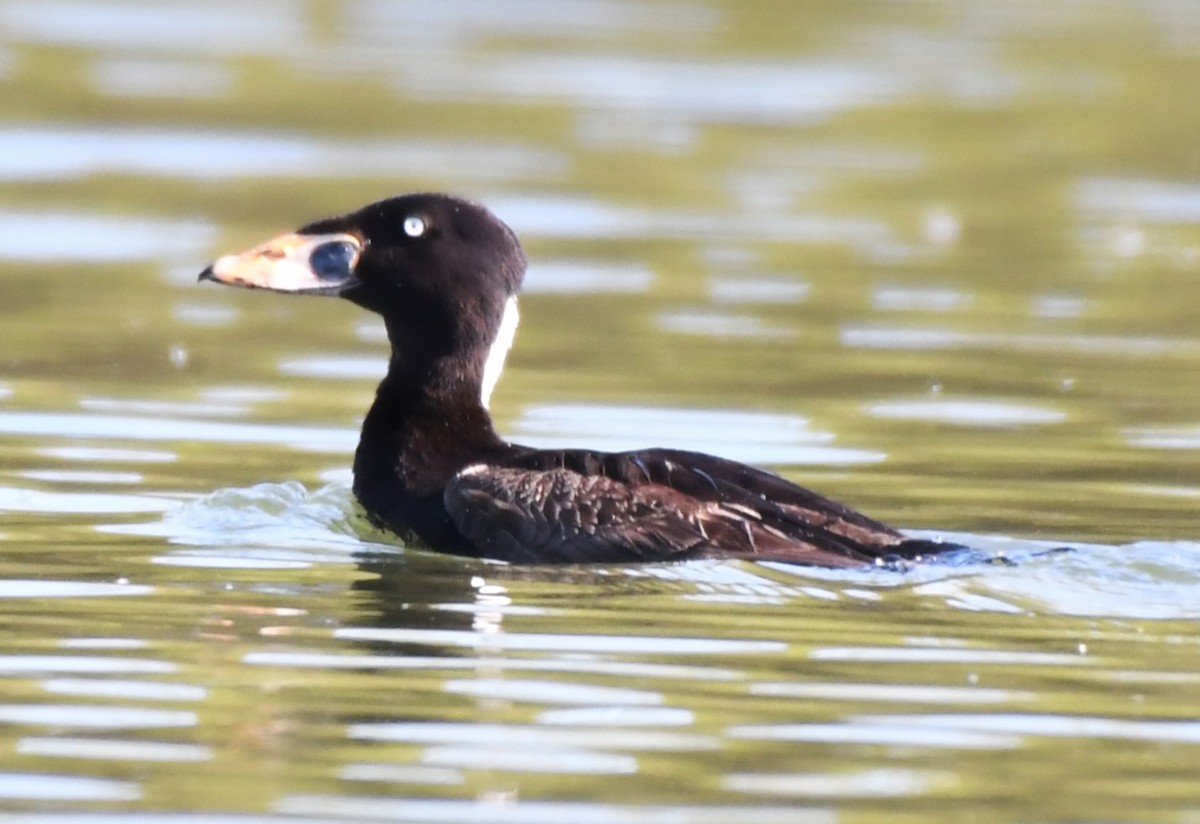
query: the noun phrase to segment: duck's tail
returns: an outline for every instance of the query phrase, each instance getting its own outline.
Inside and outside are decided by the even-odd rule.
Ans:
[[[949,563],[955,565],[977,564],[981,563],[1006,566],[1015,566],[1024,561],[1075,551],[1073,547],[1061,546],[1020,553],[1020,559],[1015,559],[1001,552],[987,551],[963,544],[932,539],[913,538],[904,540],[892,548],[888,554],[877,559],[876,565],[901,569],[924,563]]]

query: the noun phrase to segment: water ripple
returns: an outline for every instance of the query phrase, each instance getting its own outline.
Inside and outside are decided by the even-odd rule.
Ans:
[[[863,647],[820,647],[810,650],[808,657],[813,660],[826,661],[846,661],[888,663],[986,664],[1005,665],[1057,666],[1085,666],[1098,663],[1093,659],[1075,654],[983,649],[958,649],[903,647]]]
[[[467,770],[483,770],[505,772],[531,772],[545,774],[629,775],[638,772],[638,760],[632,756],[595,752],[562,746],[539,747],[535,752],[518,748],[496,747],[481,749],[470,747],[430,747],[423,752],[420,759],[423,764]]]
[[[850,348],[916,350],[983,349],[1043,352],[1069,352],[1082,355],[1141,357],[1172,355],[1193,355],[1200,351],[1200,342],[1184,339],[1170,339],[1147,336],[992,333],[923,327],[915,328],[870,326],[846,326],[841,330],[840,337],[843,345]]]
[[[69,261],[91,265],[106,263],[199,255],[211,246],[215,231],[211,225],[201,221],[143,217],[115,217],[97,214],[35,213],[0,210],[0,259],[19,261]],[[0,128],[0,180],[13,177],[16,168],[5,168],[13,159],[4,155],[4,133]],[[68,236],[71,243],[61,242]]]
[[[550,704],[601,704],[623,706],[659,705],[665,702],[663,696],[658,692],[634,689],[565,683],[560,681],[545,681],[474,678],[465,680],[448,680],[443,686],[444,692],[492,699]]]
[[[421,722],[383,722],[351,725],[347,734],[352,739],[411,743],[415,744],[491,746],[537,751],[546,748],[586,748],[632,750],[646,752],[689,752],[718,749],[721,745],[717,738],[698,734],[618,728],[541,727],[504,724]]]
[[[852,701],[889,703],[948,704],[994,704],[1015,701],[1033,701],[1037,696],[1028,692],[972,687],[955,687],[928,685],[918,685],[822,682],[799,683],[792,682],[772,683],[753,683],[749,687],[750,694],[756,695],[836,701]]]
[[[28,580],[9,579],[0,581],[0,598],[77,598],[149,595],[154,592],[154,587],[124,583],[111,583],[76,581]]]
[[[638,824],[835,824],[839,819],[832,810],[791,806],[783,807],[766,805],[738,806],[711,804],[691,806],[677,804],[656,806],[600,803],[522,801],[507,803],[484,800],[417,798],[356,797],[347,795],[297,795],[284,796],[275,806],[276,812],[332,820],[349,818],[393,821],[399,824],[461,824],[465,822],[486,822],[492,824]]]
[[[675,707],[617,706],[586,707],[548,710],[538,714],[535,722],[539,725],[585,727],[624,727],[635,728],[665,726],[689,726],[695,722],[695,715],[691,710]]]
[[[94,492],[84,493],[55,492],[7,487],[0,487],[0,511],[48,513],[110,514],[164,512],[179,506],[177,501],[155,497]]]
[[[610,293],[643,293],[647,291],[655,279],[651,272],[643,268],[600,261],[573,261],[540,261],[530,266],[522,285],[522,294],[587,294]]]
[[[108,673],[169,674],[178,671],[178,665],[165,661],[120,657],[45,655],[2,655],[0,659],[0,674],[8,675],[19,674],[72,673]]]
[[[580,446],[607,451],[621,451],[653,447],[701,451],[756,465],[844,465],[879,462],[886,456],[881,453],[831,445],[833,434],[811,429],[807,419],[799,416],[726,410],[681,409],[576,404],[529,407],[513,425],[513,438],[540,448],[571,448]]]
[[[207,698],[208,692],[206,688],[199,686],[151,681],[74,679],[62,678],[52,678],[42,682],[41,686],[44,691],[52,694],[141,700],[168,701],[199,701]],[[101,672],[113,671],[109,669]]]
[[[1026,714],[914,715],[896,715],[862,716],[855,723],[876,724],[915,728],[925,731],[944,731],[998,733],[1020,736],[1063,737],[1075,739],[1107,739],[1200,744],[1200,721],[1130,720],[1083,716],[1030,713]]]
[[[194,727],[198,722],[197,714],[189,711],[122,707],[107,705],[62,705],[8,704],[0,706],[0,722],[13,724],[110,729],[125,729],[163,727]]]
[[[323,140],[299,133],[188,131],[170,129],[0,126],[0,181],[44,181],[112,173],[203,179],[227,179],[272,177],[294,179],[409,177],[434,174],[439,168],[458,180],[490,181],[547,177],[562,172],[567,165],[563,157],[553,152],[485,143],[452,142],[350,141]],[[59,244],[58,254],[69,254],[73,244]],[[138,242],[136,236],[123,242]]]
[[[1200,186],[1175,182],[1150,180],[1093,178],[1084,180],[1078,184],[1076,198],[1080,211],[1097,213],[1112,218],[1127,218],[1154,222],[1200,224]]]
[[[158,441],[281,444],[297,449],[318,452],[345,453],[352,451],[358,440],[358,431],[349,429],[220,422],[188,419],[52,413],[0,412],[0,433],[75,438],[104,438]]]
[[[665,679],[715,681],[741,680],[745,675],[725,668],[618,661],[524,658],[505,657],[488,659],[487,666],[491,670],[505,671],[554,672],[592,674],[640,679]],[[383,670],[404,669],[420,670],[479,671],[479,660],[471,658],[426,657],[409,655],[401,657],[389,654],[365,655],[292,651],[268,652],[247,653],[242,660],[248,665],[310,669],[347,670]]]
[[[210,747],[190,744],[125,740],[58,737],[54,738],[26,737],[17,742],[16,750],[19,754],[33,756],[86,759],[110,761],[197,762],[211,761],[214,754]]]
[[[0,798],[19,800],[60,801],[97,801],[101,802],[130,801],[140,799],[142,794],[139,786],[135,783],[103,779],[40,773],[24,773],[2,772],[0,776]]]
[[[997,400],[939,399],[883,402],[869,404],[864,409],[871,415],[882,418],[947,423],[965,426],[998,426],[1040,425],[1060,423],[1067,420],[1067,414],[1056,409]]]
[[[305,35],[294,5],[280,0],[267,0],[251,5],[223,0],[201,7],[190,7],[175,3],[161,4],[145,0],[116,6],[97,0],[46,0],[35,4],[5,4],[0,10],[7,36],[29,42],[79,46],[149,50],[168,53],[187,51],[208,55],[237,53],[290,52]]]
[[[852,799],[905,797],[925,795],[937,790],[954,788],[959,783],[955,774],[947,772],[895,769],[876,769],[837,773],[766,774],[762,773],[730,774],[722,778],[722,785],[732,791],[779,796],[844,797]]]
[[[885,720],[877,722],[867,718],[859,722],[837,724],[831,723],[748,725],[731,727],[727,732],[728,737],[748,740],[881,746],[959,749],[1016,749],[1021,743],[1017,736],[987,732],[955,729],[921,728],[911,724],[891,724]]]
[[[565,651],[585,653],[609,653],[675,655],[775,654],[787,651],[787,644],[773,641],[672,637],[521,633],[481,634],[467,631],[400,628],[349,627],[335,630],[334,636],[343,639],[405,644],[514,650]]]

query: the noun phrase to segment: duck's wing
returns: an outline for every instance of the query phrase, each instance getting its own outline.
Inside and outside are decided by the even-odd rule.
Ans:
[[[444,504],[458,532],[480,555],[520,562],[630,562],[706,557],[742,557],[832,567],[859,566],[888,555],[906,557],[929,552],[929,542],[908,542],[899,533],[840,504],[769,473],[713,456],[673,450],[649,450],[619,453],[530,450],[500,461],[469,466],[456,475],[445,489]]]

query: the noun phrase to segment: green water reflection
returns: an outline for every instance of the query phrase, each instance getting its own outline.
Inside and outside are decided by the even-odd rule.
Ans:
[[[1200,257],[1200,16],[1187,0],[1076,4],[1065,2],[758,3],[600,0],[423,3],[246,1],[206,3],[0,1],[0,509],[2,625],[0,807],[42,812],[154,810],[430,821],[803,821],[954,818],[1186,821],[1196,812],[1195,512],[1200,442],[1200,347],[1195,308]],[[199,287],[193,277],[214,254],[394,192],[452,190],[487,202],[522,235],[532,263],[521,331],[492,405],[502,432],[544,442],[611,443],[670,438],[767,465],[904,528],[1113,546],[1011,569],[857,578],[744,567],[544,572],[387,551],[363,538],[344,489],[354,437],[383,365],[381,328],[352,306]]]

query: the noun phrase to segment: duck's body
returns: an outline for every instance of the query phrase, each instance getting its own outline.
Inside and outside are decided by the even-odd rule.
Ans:
[[[516,297],[526,262],[514,233],[480,205],[443,195],[421,194],[382,201],[345,216],[323,220],[239,255],[223,257],[202,273],[201,279],[295,293],[340,295],[383,316],[393,349],[388,371],[365,421],[354,463],[354,493],[371,517],[409,540],[415,539],[435,550],[522,563],[655,561],[704,557],[740,557],[834,567],[857,566],[883,559],[913,559],[958,547],[910,538],[845,506],[761,470],[701,453],[659,449],[609,454],[585,450],[538,450],[505,442],[496,433],[486,406],[516,327]]]

